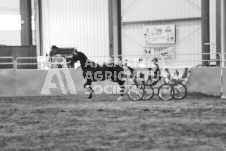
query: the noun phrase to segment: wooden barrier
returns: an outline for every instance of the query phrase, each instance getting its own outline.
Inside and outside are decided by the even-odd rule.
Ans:
[[[222,83],[222,88],[221,86],[222,90],[222,98],[226,98],[226,68],[222,68],[222,79],[221,77]]]
[[[63,95],[70,94],[71,92],[69,88],[69,84],[73,83],[73,85],[76,85],[76,88],[79,89],[78,87],[82,84],[78,81],[84,81],[82,80],[73,80],[73,82],[68,82],[65,75],[64,69],[53,69],[51,70],[20,70],[16,71],[16,83],[17,87],[16,88],[17,96],[32,96],[59,95]],[[77,77],[79,78],[78,74]]]
[[[221,96],[221,71],[220,67],[203,67],[199,68],[192,68],[190,77],[189,78],[187,85],[188,93],[202,93],[207,95],[220,96]]]
[[[16,74],[15,70],[0,70],[0,96],[16,96]]]
[[[83,89],[84,81],[82,75],[82,71],[75,69],[64,69],[42,70],[8,70],[0,69],[0,86],[1,84],[0,92],[0,96],[34,96],[57,95],[61,95],[76,94],[79,92],[84,92],[84,87]],[[221,96],[221,69],[216,67],[217,68],[213,68],[210,67],[206,68],[194,68],[191,70],[191,74],[188,81],[186,85],[189,93],[200,93],[217,96]],[[226,95],[226,69],[223,69],[223,95]],[[106,85],[115,85],[117,84],[109,81],[102,82],[96,82],[92,84],[105,86]]]
[[[40,96],[42,95],[41,92],[45,79],[47,75],[48,70],[17,70],[16,73],[16,95],[19,96]]]

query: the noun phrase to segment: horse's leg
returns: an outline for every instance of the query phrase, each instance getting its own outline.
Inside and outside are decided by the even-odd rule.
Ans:
[[[89,87],[89,88],[91,92],[90,93],[88,98],[86,99],[90,99],[88,100],[92,99],[92,95],[94,91],[93,90],[90,84]]]
[[[125,81],[117,80],[119,81],[117,81],[121,89],[120,90],[120,97],[116,100],[121,101],[123,99],[125,88],[125,84],[124,86]]]
[[[87,79],[84,85],[84,89],[85,88],[89,85],[88,82],[88,81]]]
[[[93,90],[91,86],[91,82],[92,84],[91,80],[87,80],[85,84],[84,83],[84,88],[86,88],[90,90],[89,93],[89,97],[86,99],[92,99],[92,96]]]

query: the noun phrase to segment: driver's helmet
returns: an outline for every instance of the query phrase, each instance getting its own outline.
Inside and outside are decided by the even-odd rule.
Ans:
[[[153,58],[152,61],[152,62],[156,62],[157,64],[158,60],[157,58]]]

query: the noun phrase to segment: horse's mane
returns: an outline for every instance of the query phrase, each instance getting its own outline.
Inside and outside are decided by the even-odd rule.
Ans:
[[[88,58],[85,54],[81,52],[76,52],[80,54],[79,55],[81,65],[82,67],[82,63],[84,67],[85,66],[87,62],[87,66],[92,65],[90,64],[94,65],[90,67],[95,67],[99,65],[99,64],[93,61],[92,61],[89,59]]]
[[[85,61],[89,58],[83,53],[78,51],[77,53],[79,54],[79,57],[81,61]]]

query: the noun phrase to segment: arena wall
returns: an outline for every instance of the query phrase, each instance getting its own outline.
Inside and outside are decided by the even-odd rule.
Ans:
[[[221,96],[221,70],[222,69],[213,67],[214,68],[208,67],[204,67],[200,68],[192,68],[190,77],[188,81],[187,86],[186,84],[189,93],[204,93],[202,94],[217,96]],[[226,75],[226,72],[225,73]]]
[[[0,72],[0,96],[16,96],[16,74],[15,70],[7,70],[1,69]]]
[[[222,71],[222,80],[221,78],[222,82],[222,98],[226,98],[226,68],[223,68]]]
[[[71,94],[75,95],[81,92],[84,92],[83,83],[84,85],[84,80],[82,76],[82,71],[77,69],[67,69],[68,73],[63,70],[57,70],[59,69],[51,70],[33,70],[27,69],[29,70],[0,70],[0,82],[1,86],[0,91],[0,96],[4,97],[11,96],[45,96],[52,95],[50,96],[67,95],[71,95]],[[193,68],[190,75],[189,79],[186,85],[189,93],[202,93],[208,95],[221,96],[221,68]],[[117,84],[110,81],[105,81],[103,82],[95,82],[94,85],[99,85],[103,86],[110,85],[115,85]],[[224,69],[223,79],[223,85],[225,85],[223,88],[223,94],[226,94],[226,73],[226,69]],[[69,81],[72,79],[73,82]]]

